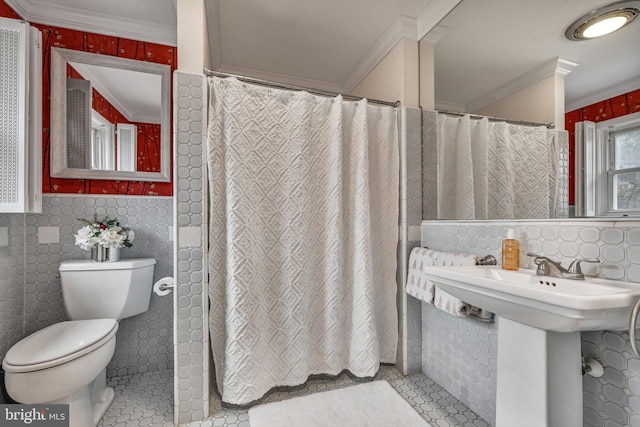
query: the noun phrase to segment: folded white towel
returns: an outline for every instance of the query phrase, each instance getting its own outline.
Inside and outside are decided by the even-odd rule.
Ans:
[[[425,266],[456,266],[475,265],[478,257],[474,255],[449,253],[441,252],[418,247],[412,250],[409,261],[409,269],[406,290],[407,293],[425,302],[433,304],[438,308],[453,315],[464,317],[479,313],[480,309],[465,303],[453,296],[435,286],[428,278],[422,268]]]
[[[420,247],[416,247],[410,252],[408,275],[406,288],[406,292],[410,295],[425,302],[432,303],[434,298],[434,285],[427,277],[423,270],[423,267],[437,265],[437,256],[440,252],[435,251]]]

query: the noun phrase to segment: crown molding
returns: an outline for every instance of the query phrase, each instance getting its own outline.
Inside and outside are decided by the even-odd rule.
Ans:
[[[555,75],[566,76],[579,64],[571,61],[557,57],[522,75],[466,104],[465,111],[470,112],[474,112],[485,106],[490,104],[517,92],[549,77]]]
[[[431,45],[435,45],[450,31],[450,27],[442,25],[438,25],[421,38],[421,43],[425,43]]]
[[[420,14],[417,18],[418,27],[417,30],[417,39],[421,40],[437,26],[462,0],[433,0]]]
[[[39,0],[5,0],[7,4],[15,10],[21,17],[29,22],[112,36],[173,46],[177,46],[177,33],[176,26],[156,24],[140,20],[122,17],[117,17],[107,14],[94,13],[90,15],[79,13],[77,9],[48,2],[46,8],[40,6],[43,2]]]
[[[404,38],[411,40],[418,40],[417,35],[418,24],[416,19],[404,15],[400,15],[393,22],[377,40],[352,71],[342,87],[344,93],[351,93],[361,80],[365,78],[368,73]]]
[[[457,112],[464,113],[465,111],[465,105],[463,104],[456,103],[435,99],[435,109],[439,111]]]
[[[350,93],[358,84],[397,44],[400,40],[405,39],[415,41],[419,41],[432,29],[452,10],[462,1],[460,0],[432,0],[416,19],[402,14],[392,23],[360,61],[352,71],[344,84],[343,89],[344,93]]]
[[[217,71],[224,73],[230,74],[263,80],[280,83],[284,85],[288,85],[297,86],[301,88],[318,89],[324,91],[332,92],[337,94],[342,92],[342,87],[340,84],[313,79],[303,78],[288,75],[257,70],[240,67],[221,65]]]
[[[590,94],[586,96],[565,101],[565,111],[570,112],[596,103],[624,94],[636,90],[640,88],[640,77],[638,77]]]

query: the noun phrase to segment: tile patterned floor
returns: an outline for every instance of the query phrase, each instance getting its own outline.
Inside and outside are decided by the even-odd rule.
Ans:
[[[100,425],[104,427],[173,426],[173,380],[171,371],[164,371],[118,377],[109,379],[109,385],[115,388],[116,398]],[[394,366],[382,366],[374,380],[387,380],[417,412],[435,427],[489,427],[489,425],[441,387],[423,374],[416,374],[405,377]],[[303,386],[274,389],[256,404],[279,401],[294,397],[341,388],[367,381],[344,373],[337,377],[319,377],[311,379]],[[223,408],[217,395],[212,401],[212,417],[202,421],[189,424],[189,427],[249,427],[248,408]]]

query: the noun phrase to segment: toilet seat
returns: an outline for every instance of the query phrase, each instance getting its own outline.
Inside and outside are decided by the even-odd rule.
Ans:
[[[6,372],[30,372],[50,368],[71,361],[91,352],[100,347],[113,338],[118,328],[118,322],[114,319],[89,319],[91,320],[68,321],[57,323],[41,330],[25,338],[13,346],[7,353],[2,364]]]

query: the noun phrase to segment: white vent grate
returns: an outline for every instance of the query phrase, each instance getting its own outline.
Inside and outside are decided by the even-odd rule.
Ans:
[[[20,202],[20,182],[22,174],[21,165],[23,153],[21,153],[21,120],[20,113],[22,109],[21,102],[21,93],[19,84],[23,71],[20,64],[20,31],[0,27],[0,166],[0,203],[13,204]]]

